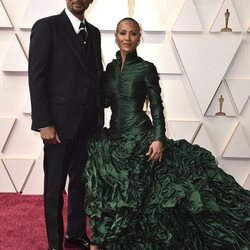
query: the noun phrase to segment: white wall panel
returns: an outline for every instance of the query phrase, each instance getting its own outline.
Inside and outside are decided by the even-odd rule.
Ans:
[[[213,144],[214,149],[218,157],[218,158],[222,158],[222,155],[230,138],[232,135],[238,123],[238,119],[234,117],[220,116],[215,116],[211,117],[206,117],[203,121],[210,139]]]
[[[223,153],[223,157],[228,158],[249,158],[250,160],[250,145],[246,136],[245,132],[239,123],[238,123],[230,139],[229,140]]]
[[[22,192],[24,193],[22,194],[43,194],[43,181],[44,183],[43,174],[43,151],[41,151],[37,158],[36,162],[33,165],[30,173],[29,174],[28,179],[25,186],[24,187]]]
[[[16,190],[6,169],[4,166],[2,161],[0,159],[0,176],[1,180],[0,185],[0,192],[16,193]]]
[[[160,43],[158,43],[142,42],[138,48],[138,55],[142,57],[143,57],[144,60],[147,60],[154,63],[157,68],[158,73],[163,74],[182,74],[177,57],[173,49],[173,46],[171,40],[167,37],[165,40]]]
[[[243,185],[243,186],[245,189],[250,190],[250,172]]]
[[[229,16],[228,21],[227,28],[230,28],[232,32],[241,32],[242,30],[241,26],[237,13],[231,0],[224,0],[224,1],[211,28],[210,32],[220,32],[221,30],[222,29],[226,27],[226,22],[225,13],[228,9]]]
[[[229,35],[221,36],[180,36],[174,35],[173,39],[186,72],[193,90],[197,99],[199,105],[201,109],[202,114],[205,114],[211,101],[233,58],[237,51],[242,39],[240,36],[233,36]]]
[[[187,86],[185,85],[185,81],[181,79],[165,78],[162,77],[161,86],[161,88],[163,96],[163,101],[165,109],[167,112],[167,116],[169,120],[196,120],[197,116],[197,110],[199,111],[198,107],[194,105],[189,94],[190,94],[187,89]]]
[[[0,0],[0,28],[11,28],[13,27],[11,22],[8,16],[8,15],[5,10],[4,6]]]
[[[57,14],[61,12],[64,7],[65,9],[65,1],[51,0],[29,0],[21,21],[19,27],[25,29],[31,29],[31,28],[37,19],[48,16]]]
[[[114,36],[113,32],[111,33],[109,33],[102,37],[102,47],[103,63],[105,67],[106,67],[108,63],[112,61],[116,56],[116,52],[118,51],[118,48],[115,42]]]
[[[89,9],[87,10],[86,15],[89,22],[96,26],[101,30],[109,31],[113,31],[116,29],[116,25],[119,20],[123,17],[127,17],[128,15],[128,6],[127,1],[121,0],[95,0],[91,5]]]
[[[31,106],[30,97],[28,96],[24,105],[22,111],[24,114],[31,115]]]
[[[0,117],[0,152],[2,152],[9,136],[14,124],[16,120],[16,118],[6,118]]]
[[[217,155],[213,145],[206,128],[204,124],[203,123],[200,127],[200,128],[193,141],[193,144],[197,144],[204,148],[208,150],[216,157],[217,157]]]
[[[194,140],[196,136],[199,131],[200,127],[202,126],[201,122],[197,121],[175,121],[169,120],[169,126],[172,133],[171,139],[172,137],[175,141],[176,140],[184,139],[191,143],[193,143]]]
[[[2,70],[6,72],[27,72],[28,70],[28,63],[27,58],[16,34],[12,37],[12,38],[10,42],[10,46],[2,66]]]
[[[174,0],[176,1],[170,0],[156,0],[155,2],[157,7],[163,23],[166,28],[167,31],[171,31],[173,26],[180,11],[185,1],[186,0]]]
[[[133,17],[142,25],[142,29],[145,31],[165,31],[165,29],[160,15],[154,0],[136,0],[135,3],[134,15]]]
[[[242,27],[242,29],[245,33],[249,27],[250,23],[250,17],[249,13],[250,7],[250,1],[248,0],[233,0],[233,4],[239,20]]]
[[[18,29],[22,18],[24,17],[23,16],[29,0],[19,0],[21,1],[13,0],[1,0],[10,19],[13,25],[14,30],[16,30],[18,26]],[[47,6],[49,6],[48,4]]]
[[[234,117],[238,114],[237,113],[233,100],[233,99],[229,91],[225,81],[222,81],[214,96],[208,109],[206,113],[206,116],[218,116],[223,115],[227,116]]]
[[[220,8],[222,4],[223,0],[209,0],[211,1],[194,0],[195,6],[203,27],[206,32],[208,32],[211,28],[211,27],[214,22],[214,20],[217,15],[218,11]]]
[[[247,160],[242,159],[241,161],[234,159],[229,159],[231,160],[225,159],[220,159],[219,162],[219,166],[227,173],[233,176],[238,183],[243,186],[249,173],[249,161]]]
[[[173,48],[172,40],[168,37],[167,37],[160,50],[160,52],[157,56],[154,61],[157,68],[158,73],[163,74],[182,74],[182,72],[180,68],[179,62]]]
[[[230,91],[239,114],[242,113],[242,112],[248,101],[250,96],[250,79],[227,79],[226,81]]]
[[[2,162],[5,167],[14,186],[17,192],[21,193],[29,176],[29,174],[35,162],[35,160],[33,159],[2,159]]]
[[[201,22],[194,4],[193,0],[186,0],[172,29],[172,31],[178,31],[197,32],[202,32],[203,30],[203,28]]]
[[[245,35],[239,49],[236,54],[233,62],[228,70],[227,74],[227,78],[249,79],[250,79],[250,35],[248,34],[246,35]]]

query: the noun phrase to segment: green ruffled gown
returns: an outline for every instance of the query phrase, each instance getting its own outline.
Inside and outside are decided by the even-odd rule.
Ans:
[[[250,192],[242,188],[233,178],[218,167],[212,154],[208,151],[196,145],[192,145],[184,140],[175,141],[165,138],[165,127],[162,102],[160,95],[159,78],[155,66],[137,56],[136,52],[127,55],[124,67],[121,72],[121,55],[117,51],[117,59],[113,60],[107,67],[107,79],[105,87],[105,96],[112,110],[112,115],[109,129],[105,129],[91,139],[89,146],[89,157],[84,174],[87,184],[86,196],[87,202],[86,212],[89,216],[93,243],[106,249],[119,250],[143,250],[188,249],[192,250],[215,249],[250,249]],[[163,160],[159,163],[148,162],[146,154],[150,145],[153,140],[161,140],[164,144]],[[143,106],[146,96],[149,96],[153,125],[143,110]]]

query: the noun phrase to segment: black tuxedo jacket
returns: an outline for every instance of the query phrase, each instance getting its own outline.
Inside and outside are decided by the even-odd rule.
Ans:
[[[81,44],[65,11],[64,10],[61,14],[44,18],[37,21],[32,28],[30,41],[29,56],[29,83],[31,99],[32,115],[32,129],[37,131],[40,128],[46,127],[51,125],[55,126],[61,138],[72,138],[76,132],[80,124],[83,115],[86,110],[86,104],[89,88],[94,89],[96,106],[98,113],[98,126],[102,128],[103,122],[103,98],[101,85],[101,81],[103,69],[101,57],[100,36],[100,31],[92,25],[86,22],[88,33],[88,54],[84,56],[82,44]]]

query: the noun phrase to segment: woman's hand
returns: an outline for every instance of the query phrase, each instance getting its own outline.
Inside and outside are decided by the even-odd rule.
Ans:
[[[149,147],[149,149],[146,155],[149,156],[148,161],[158,161],[156,160],[161,161],[163,152],[163,145],[161,141],[153,141]]]

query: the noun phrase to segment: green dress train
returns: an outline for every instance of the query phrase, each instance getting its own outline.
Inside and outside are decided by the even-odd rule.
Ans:
[[[127,55],[124,67],[121,72],[121,59],[120,52],[117,52],[117,59],[113,60],[107,67],[105,89],[105,97],[112,111],[112,115],[109,128],[92,137],[89,146],[89,157],[84,174],[87,184],[86,196],[87,202],[86,212],[89,216],[93,243],[106,249],[119,250],[143,250],[188,249],[192,250],[215,249],[250,249],[250,192],[242,188],[235,180],[216,165],[215,159],[211,153],[197,145],[193,145],[184,140],[175,141],[165,138],[165,127],[162,102],[160,95],[159,78],[155,66],[139,57],[136,52]],[[162,162],[148,162],[146,154],[150,145],[153,140],[160,140],[165,144]],[[143,110],[146,95],[149,99],[153,123]]]

